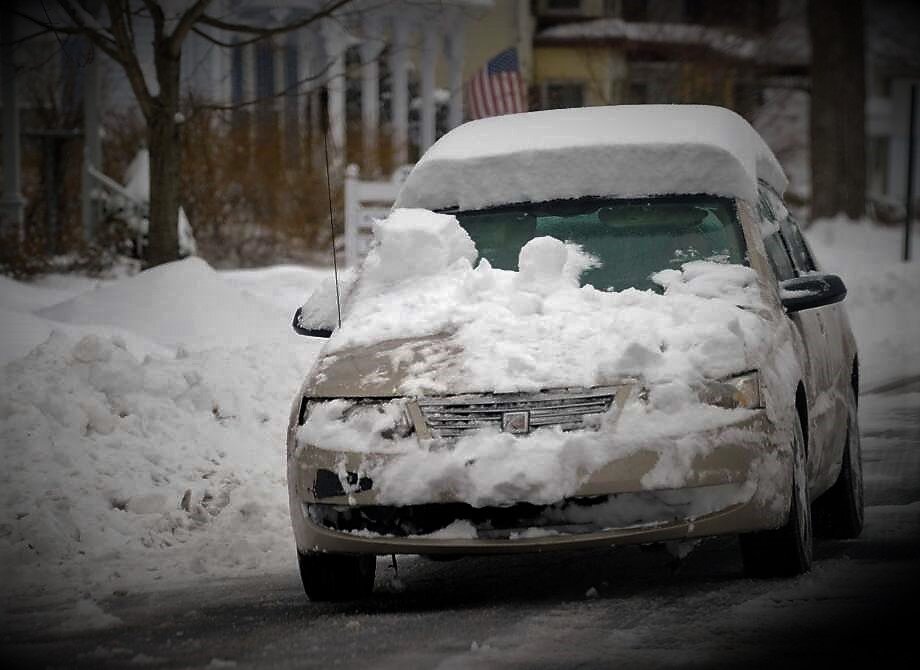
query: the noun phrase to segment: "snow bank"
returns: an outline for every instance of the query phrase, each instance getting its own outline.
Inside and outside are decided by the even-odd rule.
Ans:
[[[27,313],[0,308],[0,365],[24,357],[36,346],[48,338],[54,326],[48,321]]]
[[[290,316],[281,314],[230,285],[203,261],[196,257],[155,268],[120,282],[102,285],[93,291],[82,294],[68,301],[38,311],[39,315],[52,320],[76,324],[105,324],[134,332],[161,344],[171,346],[182,344],[198,348],[202,347],[243,345],[274,337],[287,328]]]
[[[786,177],[769,148],[745,120],[725,108],[694,105],[622,105],[543,111],[494,117],[469,122],[447,133],[427,151],[409,175],[397,199],[396,207],[479,209],[501,204],[592,196],[636,196],[678,193],[707,193],[756,201],[757,179],[765,180],[782,193],[787,185]]]
[[[72,297],[71,292],[52,288],[45,288],[16,281],[6,277],[0,276],[0,308],[16,311],[31,311],[56,304],[64,301]]]
[[[321,343],[311,338],[298,338],[289,331],[290,312],[311,289],[318,273],[303,272],[300,296],[285,309],[255,299],[197,260],[188,260],[93,288],[50,309],[39,290],[34,291],[36,311],[86,324],[59,323],[28,312],[4,311],[1,328],[20,323],[25,337],[40,343],[0,369],[0,496],[0,567],[6,575],[4,597],[14,589],[73,589],[90,593],[164,580],[194,579],[203,574],[227,576],[290,565],[290,532],[284,476],[284,439],[291,400]],[[254,272],[243,283],[267,295],[279,284],[279,273],[266,272],[261,282]],[[121,333],[142,344],[148,335],[172,346],[147,344],[148,355],[139,355]],[[293,292],[295,270],[289,270],[282,281]],[[228,337],[215,324],[232,330]]]
[[[280,361],[269,346],[186,355],[170,360],[150,357],[142,361],[132,357],[119,339],[88,336],[78,339],[57,333],[26,357],[4,368],[0,405],[4,467],[0,476],[4,499],[0,518],[0,564],[18,580],[50,584],[109,585],[147,572],[188,575],[231,571],[265,565],[288,532],[283,480],[282,445],[288,406],[300,376],[297,356],[288,355]]]
[[[847,286],[848,294],[844,304],[850,317],[859,350],[861,387],[866,390],[893,380],[920,374],[920,312],[917,308],[920,291],[920,244],[914,243],[911,263],[902,262],[903,229],[899,227],[883,227],[865,220],[857,222],[841,217],[817,221],[805,233],[823,270],[839,274]]]
[[[35,313],[60,302],[65,302],[81,292],[95,288],[99,282],[79,280],[61,288],[46,288],[36,285],[23,283],[0,277],[0,365],[16,360],[25,356],[34,348],[46,340],[55,331],[65,332],[77,337],[89,334],[118,335],[135,355],[142,356],[151,353],[162,353],[163,348],[146,338],[126,330],[98,324],[92,321],[79,325],[57,322]],[[63,280],[60,275],[42,278],[42,282],[53,286]]]
[[[608,292],[577,284],[580,273],[598,262],[576,246],[548,237],[533,239],[520,251],[520,272],[493,269],[485,259],[474,268],[475,246],[453,216],[397,210],[391,219],[378,223],[378,242],[368,256],[366,268],[346,305],[343,323],[325,348],[331,363],[358,347],[366,347],[392,340],[409,340],[391,352],[395,370],[400,359],[411,359],[420,339],[434,338],[398,385],[399,393],[426,395],[443,393],[528,391],[573,386],[588,387],[618,382],[628,375],[641,375],[650,383],[679,379],[691,383],[749,370],[752,357],[765,345],[764,324],[755,312],[761,305],[756,275],[751,268],[705,261],[686,263],[681,270],[666,270],[653,277],[663,288],[663,294],[634,290]],[[420,246],[426,259],[438,258],[438,266],[413,257]],[[420,225],[427,216],[434,233]]]

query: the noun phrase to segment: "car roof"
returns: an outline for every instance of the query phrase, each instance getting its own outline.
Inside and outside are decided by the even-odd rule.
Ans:
[[[782,194],[788,182],[778,160],[757,132],[742,117],[727,108],[699,105],[620,105],[543,111],[493,117],[466,123],[447,133],[426,152],[409,175],[396,201],[396,207],[421,207],[429,209],[480,209],[503,204],[592,196],[619,197],[690,193],[704,193],[755,201],[760,179]]]

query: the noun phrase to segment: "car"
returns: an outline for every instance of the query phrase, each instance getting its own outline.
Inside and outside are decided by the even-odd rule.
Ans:
[[[829,536],[856,537],[863,524],[863,489],[858,422],[859,360],[844,306],[846,289],[840,277],[822,271],[782,197],[787,181],[774,155],[749,123],[725,108],[689,105],[645,105],[553,110],[489,118],[464,124],[441,137],[410,172],[388,219],[378,222],[369,255],[355,273],[317,291],[293,317],[296,332],[328,338],[293,403],[287,437],[287,472],[291,516],[304,589],[311,600],[357,599],[373,591],[376,555],[417,554],[439,557],[694,541],[711,536],[738,535],[746,575],[795,576],[811,569],[814,529]]]

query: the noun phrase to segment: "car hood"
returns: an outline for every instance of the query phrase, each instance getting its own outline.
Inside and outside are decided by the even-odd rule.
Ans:
[[[305,394],[319,398],[373,397],[395,397],[403,394],[403,388],[412,380],[413,372],[423,366],[427,357],[434,355],[448,359],[459,353],[450,342],[449,336],[441,334],[427,337],[394,339],[368,345],[350,347],[330,353],[321,353],[307,380]]]
[[[548,378],[507,375],[507,370],[519,367],[525,362],[520,352],[504,356],[497,352],[492,361],[493,375],[486,378],[470,369],[465,353],[456,333],[441,333],[436,335],[389,340],[369,345],[361,345],[321,353],[305,382],[304,394],[317,398],[350,398],[446,395],[469,393],[506,393],[566,388],[585,388],[614,385],[637,380],[643,383],[666,383],[678,377],[688,381],[720,378],[761,366],[767,346],[766,338],[760,342],[764,346],[753,346],[739,333],[734,351],[726,352],[724,339],[717,342],[707,355],[699,356],[697,352],[688,352],[686,364],[680,371],[661,370],[659,357],[650,344],[632,343],[613,362],[596,361],[587,375],[585,366],[574,366],[568,371],[558,371]],[[701,348],[706,349],[706,342],[701,342]]]

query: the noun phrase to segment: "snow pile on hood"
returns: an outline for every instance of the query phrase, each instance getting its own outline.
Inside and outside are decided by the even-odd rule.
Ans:
[[[287,327],[287,315],[280,319],[278,313],[228,284],[203,260],[195,257],[160,266],[115,284],[105,285],[60,304],[40,310],[37,314],[51,320],[77,324],[104,324],[139,333],[158,343],[171,346],[182,343],[196,347],[239,345],[275,337]]]
[[[664,289],[663,294],[632,289],[612,293],[578,285],[579,274],[599,261],[585,254],[578,246],[549,237],[533,239],[521,249],[518,272],[494,269],[485,259],[473,268],[475,246],[454,217],[417,210],[397,210],[388,220],[378,223],[378,242],[368,256],[366,270],[350,295],[341,328],[333,334],[317,372],[357,349],[399,340],[389,352],[393,368],[409,364],[396,391],[406,395],[489,391],[506,392],[615,383],[632,375],[654,383],[678,379],[693,382],[752,369],[751,360],[765,344],[757,273],[747,267],[703,261],[686,263],[681,270],[664,270],[653,277]]]
[[[758,179],[766,181],[782,194],[788,184],[784,172],[768,146],[746,120],[726,108],[697,105],[620,105],[616,106],[552,110],[492,117],[469,122],[447,133],[427,151],[409,175],[397,199],[396,206],[470,210],[518,202],[534,202],[590,196],[614,196],[625,197],[682,193],[705,193],[756,201]]]

